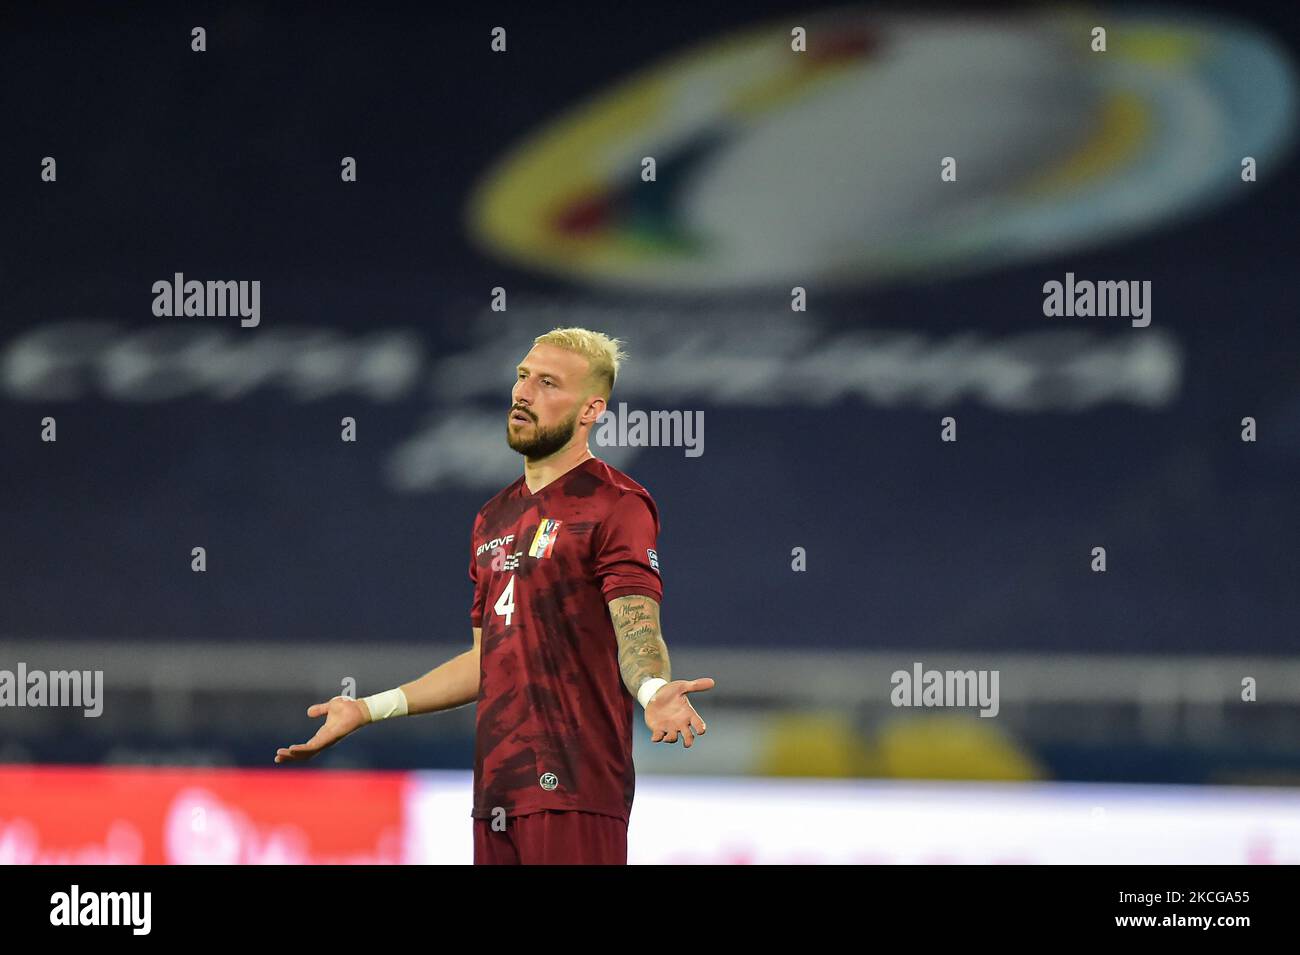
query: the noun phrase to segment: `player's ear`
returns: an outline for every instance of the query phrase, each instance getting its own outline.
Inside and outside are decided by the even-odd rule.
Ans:
[[[581,420],[586,423],[594,424],[601,414],[605,411],[607,403],[605,398],[599,395],[593,395],[587,402],[581,417]]]

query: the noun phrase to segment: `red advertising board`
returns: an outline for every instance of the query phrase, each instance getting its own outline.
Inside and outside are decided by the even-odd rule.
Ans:
[[[324,772],[308,769],[264,770],[31,767],[0,767],[0,864],[400,864],[403,860],[403,798],[407,775],[395,772]]]

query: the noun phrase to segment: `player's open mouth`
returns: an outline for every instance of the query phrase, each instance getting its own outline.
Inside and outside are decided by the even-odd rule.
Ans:
[[[516,411],[511,414],[510,420],[513,422],[526,423],[531,423],[531,419],[523,412]]]

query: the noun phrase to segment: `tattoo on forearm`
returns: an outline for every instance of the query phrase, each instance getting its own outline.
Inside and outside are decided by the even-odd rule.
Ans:
[[[646,679],[658,677],[671,681],[671,673],[668,652],[660,631],[658,603],[649,597],[635,595],[618,598],[610,602],[611,615],[619,645],[619,663],[622,677],[626,687],[634,695]]]

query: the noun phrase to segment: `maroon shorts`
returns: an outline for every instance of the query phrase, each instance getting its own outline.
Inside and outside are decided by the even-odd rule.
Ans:
[[[615,817],[579,811],[541,811],[505,819],[504,830],[494,832],[491,818],[474,818],[474,864],[542,864],[627,865],[627,822]]]

